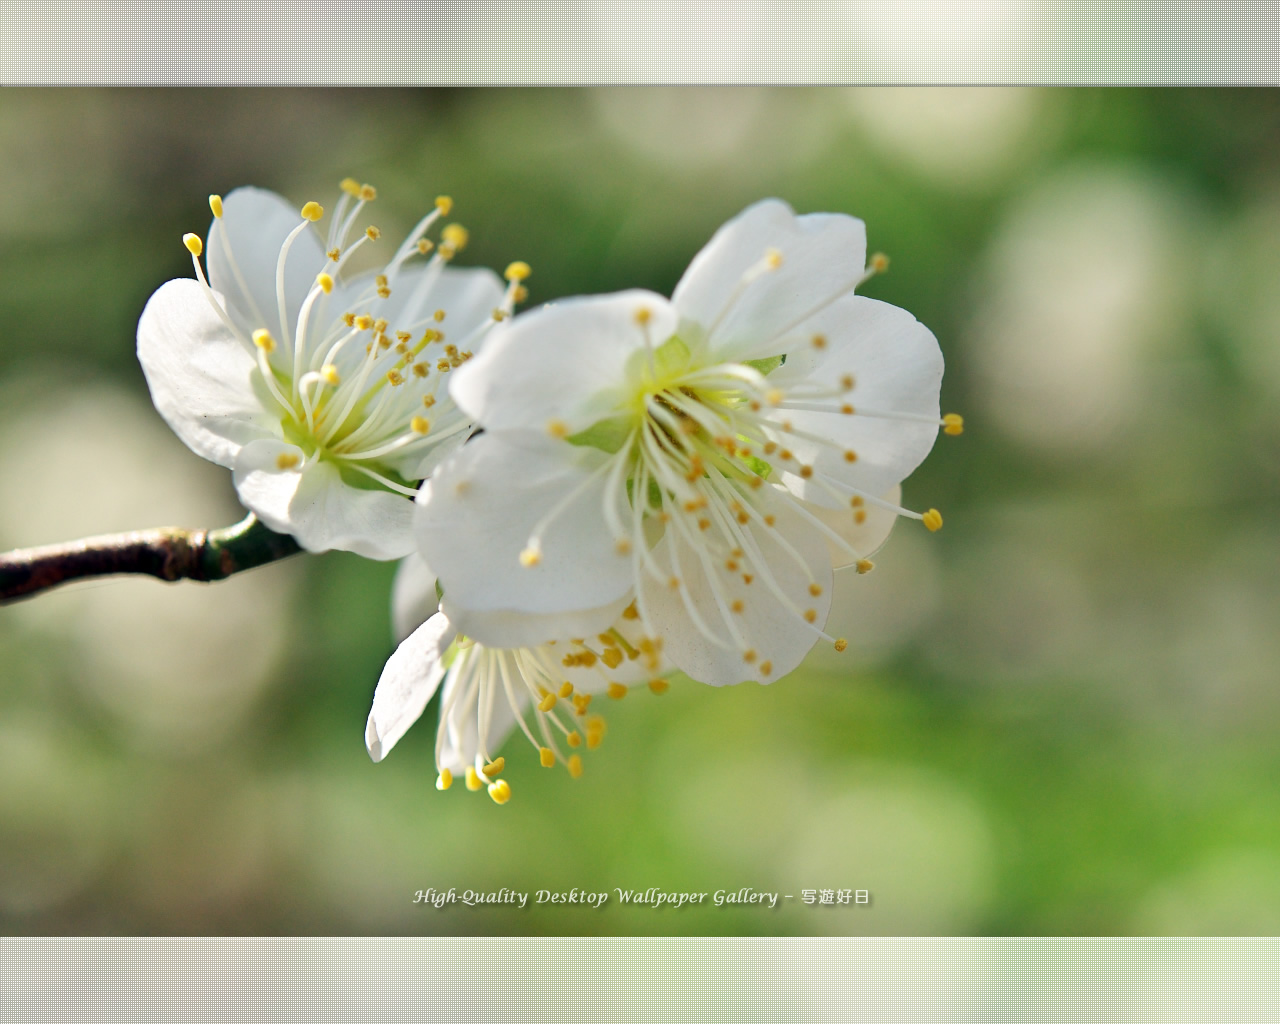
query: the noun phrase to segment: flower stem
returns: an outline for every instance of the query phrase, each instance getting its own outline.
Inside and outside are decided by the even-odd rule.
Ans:
[[[168,581],[187,579],[205,582],[223,579],[236,573],[295,554],[301,550],[293,538],[269,530],[251,513],[241,522],[223,529],[208,530],[167,527],[88,538],[36,548],[14,550],[0,555],[0,604],[31,596],[66,582],[89,577],[120,574],[146,574]]]

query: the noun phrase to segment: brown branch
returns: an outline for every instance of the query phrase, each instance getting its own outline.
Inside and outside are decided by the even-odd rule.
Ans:
[[[190,530],[178,528],[160,528],[88,538],[44,547],[14,550],[0,555],[0,604],[32,596],[57,585],[79,579],[116,574],[146,574],[168,581],[187,579],[205,582],[223,579],[236,573],[292,555],[301,550],[292,537],[273,532],[251,515],[234,526],[213,530]]]

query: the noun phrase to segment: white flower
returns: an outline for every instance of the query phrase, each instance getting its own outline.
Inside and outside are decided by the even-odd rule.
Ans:
[[[509,313],[528,267],[514,264],[510,288],[488,270],[455,270],[445,265],[467,241],[465,228],[447,225],[437,246],[425,233],[452,205],[442,196],[380,271],[347,279],[342,273],[357,251],[378,241],[379,231],[359,219],[375,190],[347,179],[325,239],[312,227],[324,210],[310,201],[299,212],[273,193],[248,187],[209,201],[214,215],[207,246],[208,279],[198,260],[205,247],[196,235],[185,235],[197,278],[169,281],[150,298],[138,326],[138,352],[157,410],[194,452],[232,470],[240,500],[273,530],[292,534],[307,550],[345,549],[380,560],[403,556],[413,549],[410,497],[417,482],[468,436],[472,424],[448,399],[443,379],[472,353],[495,318]]]
[[[625,696],[629,685],[645,681],[658,694],[667,688],[658,654],[639,634],[635,606],[617,604],[579,616],[526,616],[520,629],[530,636],[560,635],[556,641],[495,649],[461,633],[445,606],[406,636],[388,661],[379,680],[364,735],[371,759],[379,762],[418,719],[443,681],[436,743],[437,789],[449,789],[455,775],[462,775],[469,790],[485,788],[497,803],[505,803],[511,796],[510,784],[501,777],[506,759],[497,755],[506,737],[517,727],[534,747],[543,768],[562,764],[575,779],[583,773],[579,748],[597,748],[605,734],[605,718],[589,709],[594,695]],[[434,594],[434,578],[420,558],[411,555],[400,567],[393,599],[393,616],[400,631],[428,606],[427,594]],[[570,634],[590,620],[613,622],[606,630],[570,639]]]
[[[938,529],[942,516],[900,508],[899,483],[928,455],[940,426],[958,434],[960,418],[938,416],[943,360],[934,336],[904,309],[852,294],[883,258],[866,267],[863,222],[835,213],[796,217],[787,204],[771,199],[752,206],[722,228],[694,260],[670,300],[644,290],[568,300],[524,314],[496,331],[484,350],[450,381],[454,401],[486,431],[442,466],[419,494],[419,545],[456,609],[558,613],[604,604],[633,589],[645,631],[676,667],[704,683],[767,682],[793,669],[818,638],[845,645],[824,633],[833,569],[853,564],[862,572],[899,514]]]

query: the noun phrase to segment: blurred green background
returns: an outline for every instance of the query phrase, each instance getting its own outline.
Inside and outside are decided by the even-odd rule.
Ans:
[[[210,587],[135,579],[88,583],[0,609],[0,931],[11,934],[1215,934],[1280,932],[1280,527],[1280,95],[1273,91],[611,89],[591,91],[2,91],[0,117],[0,550],[149,525],[223,526],[240,517],[227,473],[187,452],[152,409],[133,348],[137,317],[154,288],[191,270],[181,233],[208,229],[207,195],[251,183],[328,204],[348,173],[380,188],[372,219],[394,240],[444,191],[473,236],[461,264],[532,263],[532,302],[634,286],[669,292],[694,253],[723,221],[762,196],[860,216],[893,267],[864,290],[912,311],[937,334],[948,363],[943,408],[966,415],[965,436],[945,438],[905,487],[907,505],[944,511],[939,535],[902,522],[871,575],[842,580],[834,615],[848,652],[817,651],[802,670],[770,687],[707,688],[684,681],[659,698],[641,690],[609,708],[610,734],[579,781],[539,769],[531,750],[509,744],[511,804],[433,786],[433,724],[422,722],[383,765],[369,762],[361,737],[373,687],[391,647],[388,596],[393,567],[339,554],[292,559]],[[418,888],[758,890],[795,894],[787,908],[424,909],[410,902]],[[870,907],[803,906],[803,888],[867,888]]]

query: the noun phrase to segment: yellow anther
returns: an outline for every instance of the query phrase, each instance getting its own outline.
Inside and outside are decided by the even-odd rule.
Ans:
[[[493,320],[496,322],[502,322],[507,318],[507,314],[505,310],[495,307],[492,311],[491,315]]]
[[[365,234],[370,240],[375,241],[379,239],[381,232],[377,227],[371,225],[366,229]]]
[[[374,324],[374,319],[369,314],[362,314],[354,318],[354,326],[362,331],[371,329]]]
[[[952,413],[942,416],[943,432],[952,436],[957,436],[963,433],[964,424],[963,417],[958,414]]]
[[[518,285],[512,292],[512,301],[517,304],[525,302],[529,296],[529,290],[523,285]]]
[[[341,378],[337,367],[333,364],[325,364],[321,369],[320,373],[323,380],[328,384],[332,386],[336,386],[340,384]]]
[[[592,699],[592,695],[588,694],[574,694],[573,701],[577,715],[581,716],[585,715]]]
[[[539,564],[541,560],[541,553],[540,549],[531,546],[526,548],[520,553],[519,560],[521,565],[526,568],[530,568]]]
[[[500,779],[488,785],[488,793],[493,801],[498,805],[502,805],[509,801],[511,797],[511,790],[509,784],[504,780]]]
[[[297,467],[300,462],[300,458],[296,453],[290,452],[282,452],[277,456],[276,463],[279,470],[284,471]]]
[[[743,661],[749,664],[754,663],[757,658],[757,652],[753,649],[748,649],[743,652]]]
[[[745,585],[749,585],[753,582],[754,578],[753,574],[743,574],[742,578]]]
[[[861,525],[866,522],[867,516],[865,509],[859,509],[854,512],[853,519],[856,525]]]
[[[616,540],[615,545],[616,554],[625,556],[631,552],[632,548],[631,541],[625,537],[621,537]]]
[[[766,250],[765,259],[767,266],[771,269],[777,269],[782,265],[783,259],[782,254],[777,248],[770,248]]]
[[[574,691],[573,684],[566,680],[559,689],[558,696],[563,699],[567,699],[571,697]]]
[[[863,558],[858,560],[855,564],[855,568],[858,574],[865,574],[869,572],[874,568],[874,564],[871,560]]]
[[[821,334],[815,334],[811,339],[813,347],[818,350],[826,349],[827,341],[825,336]]]
[[[844,453],[844,460],[849,463],[853,463],[857,461],[858,457],[856,452],[852,450],[846,450]]]
[[[388,382],[394,387],[404,384],[404,377],[397,369],[390,369],[385,375]]]
[[[615,669],[620,665],[624,657],[623,653],[618,647],[611,647],[606,649],[600,654],[600,659],[608,668]]]
[[[823,589],[820,585],[815,582],[810,584],[808,588],[810,594],[814,597],[818,597],[822,595]]]
[[[841,405],[840,412],[845,415],[854,415],[855,413],[854,405],[847,403]]]
[[[358,197],[360,192],[360,183],[353,178],[347,176],[340,184],[340,188],[345,192],[354,197]]]
[[[653,679],[647,684],[650,691],[656,695],[664,694],[669,688],[669,682],[665,679]]]
[[[711,524],[710,520],[704,517],[700,517],[697,521],[698,528],[702,531],[706,531],[710,528]]]
[[[802,465],[799,470],[799,474],[802,479],[810,479],[813,475],[813,467],[806,465]]]
[[[451,362],[446,358],[442,358],[437,361],[436,366],[437,370],[443,373],[447,373],[451,368]]]
[[[315,201],[308,201],[301,209],[301,216],[306,220],[314,223],[322,218],[323,214],[323,207]]]
[[[814,623],[817,618],[817,611],[813,608],[805,610],[803,616],[807,623]]]
[[[542,767],[549,768],[554,766],[556,759],[553,750],[547,747],[541,747],[539,750],[540,763]]]
[[[260,349],[267,353],[271,353],[275,349],[276,345],[275,341],[270,332],[265,329],[259,329],[253,332],[252,339],[255,345]]]
[[[554,438],[559,439],[564,439],[569,435],[570,429],[567,423],[559,419],[552,419],[547,422],[546,427],[547,433]]]
[[[341,318],[346,326],[351,327],[355,327],[357,318],[353,313],[348,312],[343,314]]]
[[[555,706],[557,702],[557,696],[553,693],[547,693],[538,701],[537,706],[539,712],[546,713],[552,710]]]
[[[776,388],[772,388],[767,391],[765,395],[765,399],[768,404],[775,407],[783,401],[785,396],[782,390]]]
[[[445,791],[451,787],[453,780],[452,772],[446,768],[441,770],[436,781],[436,788],[441,791]]]
[[[939,531],[943,524],[943,520],[940,512],[936,509],[931,508],[923,515],[922,520],[927,529],[933,532]]]
[[[770,675],[772,672],[772,665],[771,661],[764,661],[759,665],[761,675],[766,676]]]
[[[430,424],[429,420],[421,416],[414,416],[410,422],[410,427],[413,432],[419,435],[426,435],[430,429]]]
[[[874,253],[870,259],[869,263],[869,267],[873,272],[878,274],[886,272],[889,266],[889,257],[883,253]]]
[[[566,743],[572,748],[580,747],[582,740],[581,734],[575,730],[566,735]]]
[[[856,382],[855,377],[851,374],[846,374],[841,377],[840,382],[841,388],[845,391],[851,391],[855,386]]]
[[[329,250],[326,254],[328,258],[331,262],[338,262],[342,252],[336,247]]]
[[[763,516],[763,520],[766,526],[771,527],[775,525],[776,521],[776,517],[771,514]]]
[[[422,238],[417,241],[416,246],[420,255],[427,255],[434,248],[434,244],[430,239]]]
[[[322,272],[316,276],[316,282],[325,294],[330,294],[334,286],[333,278],[327,273]]]
[[[374,201],[377,197],[377,193],[376,188],[371,185],[366,183],[361,185],[359,189],[359,198],[365,201]]]
[[[466,770],[465,781],[467,789],[474,792],[479,790],[483,784],[478,774],[473,766],[468,766]]]
[[[622,613],[622,618],[629,620],[635,620],[640,616],[634,600]]]
[[[469,239],[469,231],[460,224],[453,223],[445,226],[441,233],[442,240],[457,251],[461,251],[466,245]]]
[[[526,280],[532,273],[531,268],[528,263],[521,261],[514,261],[508,265],[504,273],[504,278],[510,282],[518,282]]]
[[[425,408],[432,408],[436,402],[435,395],[423,395],[422,403]],[[426,369],[424,365],[423,369],[424,371],[420,376],[426,376]],[[415,372],[418,366],[422,364],[415,364]]]
[[[865,502],[864,498],[858,494],[850,498],[850,506],[853,508],[860,508],[864,506]]]
[[[652,311],[646,307],[641,307],[635,311],[634,318],[636,323],[641,326],[647,325],[652,320]]]
[[[567,768],[569,773],[572,778],[576,779],[581,777],[583,773],[583,764],[580,755],[575,754],[570,756],[567,762]]]
[[[212,214],[216,218],[221,218],[223,214],[223,206],[222,197],[216,194],[209,195],[209,203]]]
[[[192,255],[197,257],[201,255],[203,248],[203,244],[201,238],[197,235],[193,233],[185,233],[182,239],[184,245]]]
[[[502,757],[498,757],[488,764],[484,766],[483,771],[485,775],[491,778],[501,773],[505,765],[505,759]]]
[[[730,606],[732,612],[740,614],[744,612],[745,608],[745,603],[739,599],[733,601]]]
[[[454,202],[450,196],[446,195],[441,195],[436,197],[435,202],[435,206],[442,216],[446,216],[451,212]]]
[[[737,572],[740,566],[738,562],[731,558],[724,563],[725,570],[729,572]]]
[[[847,649],[848,643],[846,639],[842,638],[839,638],[835,640],[833,645],[835,650],[842,653]]]

